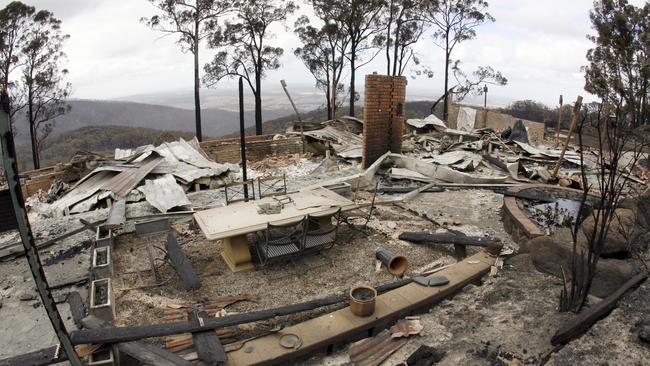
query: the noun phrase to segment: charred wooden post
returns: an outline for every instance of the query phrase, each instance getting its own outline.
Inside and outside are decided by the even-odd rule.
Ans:
[[[207,331],[203,332],[192,333],[192,337],[193,343],[197,351],[198,356],[201,361],[209,365],[216,365],[226,363],[227,358],[226,352],[217,335],[214,331]],[[209,317],[205,311],[198,312],[189,312],[189,318],[190,322],[194,322],[198,325],[201,325]]]
[[[9,118],[9,97],[5,88],[0,95],[0,138],[6,181],[9,188],[12,204],[16,217],[21,239],[30,269],[38,292],[48,317],[70,363],[74,366],[81,366],[82,364],[71,342],[60,314],[52,297],[49,287],[40,259],[29,221],[23,198],[23,194],[17,167],[16,154]]]
[[[171,262],[182,283],[185,290],[195,290],[201,288],[201,282],[199,278],[196,274],[189,260],[182,250],[182,249],[178,244],[171,230],[168,234],[165,246]]]

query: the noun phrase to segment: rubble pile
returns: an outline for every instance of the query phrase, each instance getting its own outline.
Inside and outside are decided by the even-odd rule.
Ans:
[[[164,143],[159,146],[148,145],[132,149],[116,149],[114,159],[98,161],[97,167],[71,187],[60,197],[46,206],[40,205],[39,212],[55,216],[85,212],[101,207],[109,206],[114,202],[122,200],[126,202],[137,202],[145,200],[161,212],[166,212],[174,208],[187,207],[190,203],[186,196],[186,192],[204,189],[213,189],[232,182],[240,168],[234,164],[219,164],[211,160],[201,149],[196,140],[188,141],[181,139],[170,143]],[[60,195],[60,185],[53,185],[47,196],[51,197],[54,191]],[[36,199],[42,203],[50,201],[52,199]]]

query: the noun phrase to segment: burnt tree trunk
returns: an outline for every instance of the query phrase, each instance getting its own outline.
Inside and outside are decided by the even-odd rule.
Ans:
[[[350,92],[349,111],[349,115],[353,117],[355,116],[355,97],[356,89],[355,91],[356,73],[356,45],[353,44],[351,48],[350,65],[350,70],[351,74],[350,79]]]
[[[195,113],[196,135],[199,142],[203,141],[202,140],[201,110],[200,101],[200,89],[199,66],[199,38],[198,40],[199,24],[197,19],[195,22],[195,40],[193,49],[194,59],[194,91]]]

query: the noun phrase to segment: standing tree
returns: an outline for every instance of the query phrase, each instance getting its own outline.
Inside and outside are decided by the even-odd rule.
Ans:
[[[295,22],[295,31],[304,46],[295,49],[294,54],[302,60],[316,80],[316,85],[325,92],[328,119],[335,119],[337,107],[336,103],[338,95],[344,90],[344,86],[340,82],[346,59],[345,55],[349,39],[340,32],[338,24],[333,21],[323,25],[320,29],[312,26],[307,16],[302,16]]]
[[[599,0],[594,2],[594,7],[590,14],[590,18],[596,34],[587,36],[596,46],[587,52],[587,58],[589,65],[583,68],[586,82],[585,90],[611,102],[617,109],[622,111],[623,122],[635,127],[650,121],[650,66],[647,62],[650,58],[650,3],[646,2],[645,6],[641,8],[628,4],[627,0]]]
[[[412,47],[419,39],[426,29],[426,25],[422,19],[422,2],[415,0],[389,0],[385,9],[382,21],[385,34],[376,38],[375,43],[384,48],[387,62],[387,75],[397,76],[403,74],[410,62],[419,63]]]
[[[349,47],[346,57],[349,62],[350,76],[350,89],[349,112],[351,116],[355,115],[354,106],[356,99],[356,71],[373,60],[380,50],[376,50],[367,60],[362,61],[362,56],[369,50],[373,49],[373,38],[382,30],[380,22],[382,13],[386,6],[386,0],[312,0],[313,5],[316,15],[327,23],[333,20],[340,24],[340,30],[347,39]]]
[[[63,115],[69,108],[64,101],[70,95],[70,83],[64,83],[63,79],[68,71],[60,68],[60,64],[65,60],[65,55],[62,50],[63,42],[70,37],[61,33],[61,21],[55,18],[52,13],[46,10],[42,10],[33,15],[33,20],[25,35],[25,43],[21,51],[24,59],[24,66],[22,70],[22,80],[27,109],[26,113],[30,131],[34,169],[40,169],[40,153],[43,147],[43,143],[52,131],[56,117]]]
[[[196,135],[198,140],[202,141],[200,92],[199,61],[200,42],[217,28],[217,22],[219,17],[224,15],[231,11],[235,5],[233,1],[227,0],[148,0],[163,13],[159,15],[155,15],[150,18],[140,18],[142,22],[152,29],[170,34],[176,34],[179,38],[177,43],[181,46],[182,53],[189,51],[194,55],[194,92]]]
[[[427,0],[423,14],[426,22],[433,26],[435,30],[433,35],[434,43],[445,51],[444,102],[444,109],[443,116],[446,120],[448,112],[449,69],[452,63],[451,56],[454,49],[458,44],[464,41],[476,38],[476,28],[481,25],[487,22],[493,22],[495,19],[487,12],[488,4],[485,0]]]
[[[236,18],[234,22],[226,23],[224,27],[220,27],[213,32],[209,39],[209,47],[214,48],[226,47],[227,50],[218,52],[211,63],[205,65],[205,82],[210,86],[227,77],[242,77],[248,84],[254,96],[255,102],[255,114],[256,134],[262,135],[262,114],[261,81],[267,71],[279,69],[279,59],[284,53],[283,48],[270,46],[266,43],[273,35],[270,31],[270,27],[275,23],[285,21],[288,15],[292,14],[297,8],[293,1],[287,1],[277,2],[273,0],[243,0],[236,12]]]
[[[470,94],[477,95],[483,95],[484,91],[483,87],[488,84],[502,86],[507,84],[508,80],[504,77],[500,71],[496,71],[490,66],[479,66],[478,69],[471,73],[471,77],[465,74],[460,68],[461,60],[456,60],[452,67],[452,71],[457,84],[454,88],[454,96],[456,96],[457,100],[461,101]]]
[[[327,118],[333,120],[331,102],[332,100],[331,95],[334,75],[339,74],[342,68],[343,60],[336,44],[337,38],[330,38],[327,29],[319,29],[310,25],[309,17],[303,15],[296,21],[294,30],[303,45],[294,50],[294,55],[302,61],[316,80],[316,87],[324,91],[326,100]]]
[[[11,123],[13,124],[13,116],[24,107],[23,99],[17,84],[11,80],[11,74],[23,64],[20,53],[26,41],[26,32],[32,21],[32,17],[35,12],[35,8],[24,4],[18,1],[10,2],[5,8],[0,10],[0,89],[6,90],[9,96],[9,115]]]

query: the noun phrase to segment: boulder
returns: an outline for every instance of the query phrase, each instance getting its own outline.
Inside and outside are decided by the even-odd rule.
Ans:
[[[650,188],[643,193],[639,196],[637,204],[639,222],[647,229],[650,229]]]
[[[612,256],[624,253],[629,250],[629,242],[633,239],[636,226],[636,213],[631,209],[621,208],[617,208],[614,212],[606,239],[602,254],[604,256]],[[592,232],[593,234],[595,220],[594,217],[598,212],[594,212],[593,214],[588,216],[583,222],[583,231],[587,239],[590,239]]]
[[[532,262],[535,267],[538,271],[552,275],[562,279],[563,278],[562,269],[563,267],[567,276],[571,275],[572,244],[567,242],[560,241],[547,236],[542,236],[530,240],[527,244]],[[596,267],[596,272],[590,292],[592,295],[603,298],[609,295],[615,291],[625,282],[637,273],[636,268],[631,264],[623,260],[609,259],[600,259]]]
[[[561,227],[554,232],[551,236],[554,239],[560,242],[568,243],[571,245],[573,241],[572,233],[572,229],[565,227]],[[587,238],[582,230],[578,230],[577,235],[577,241],[581,249],[582,248],[587,248],[588,244]]]

